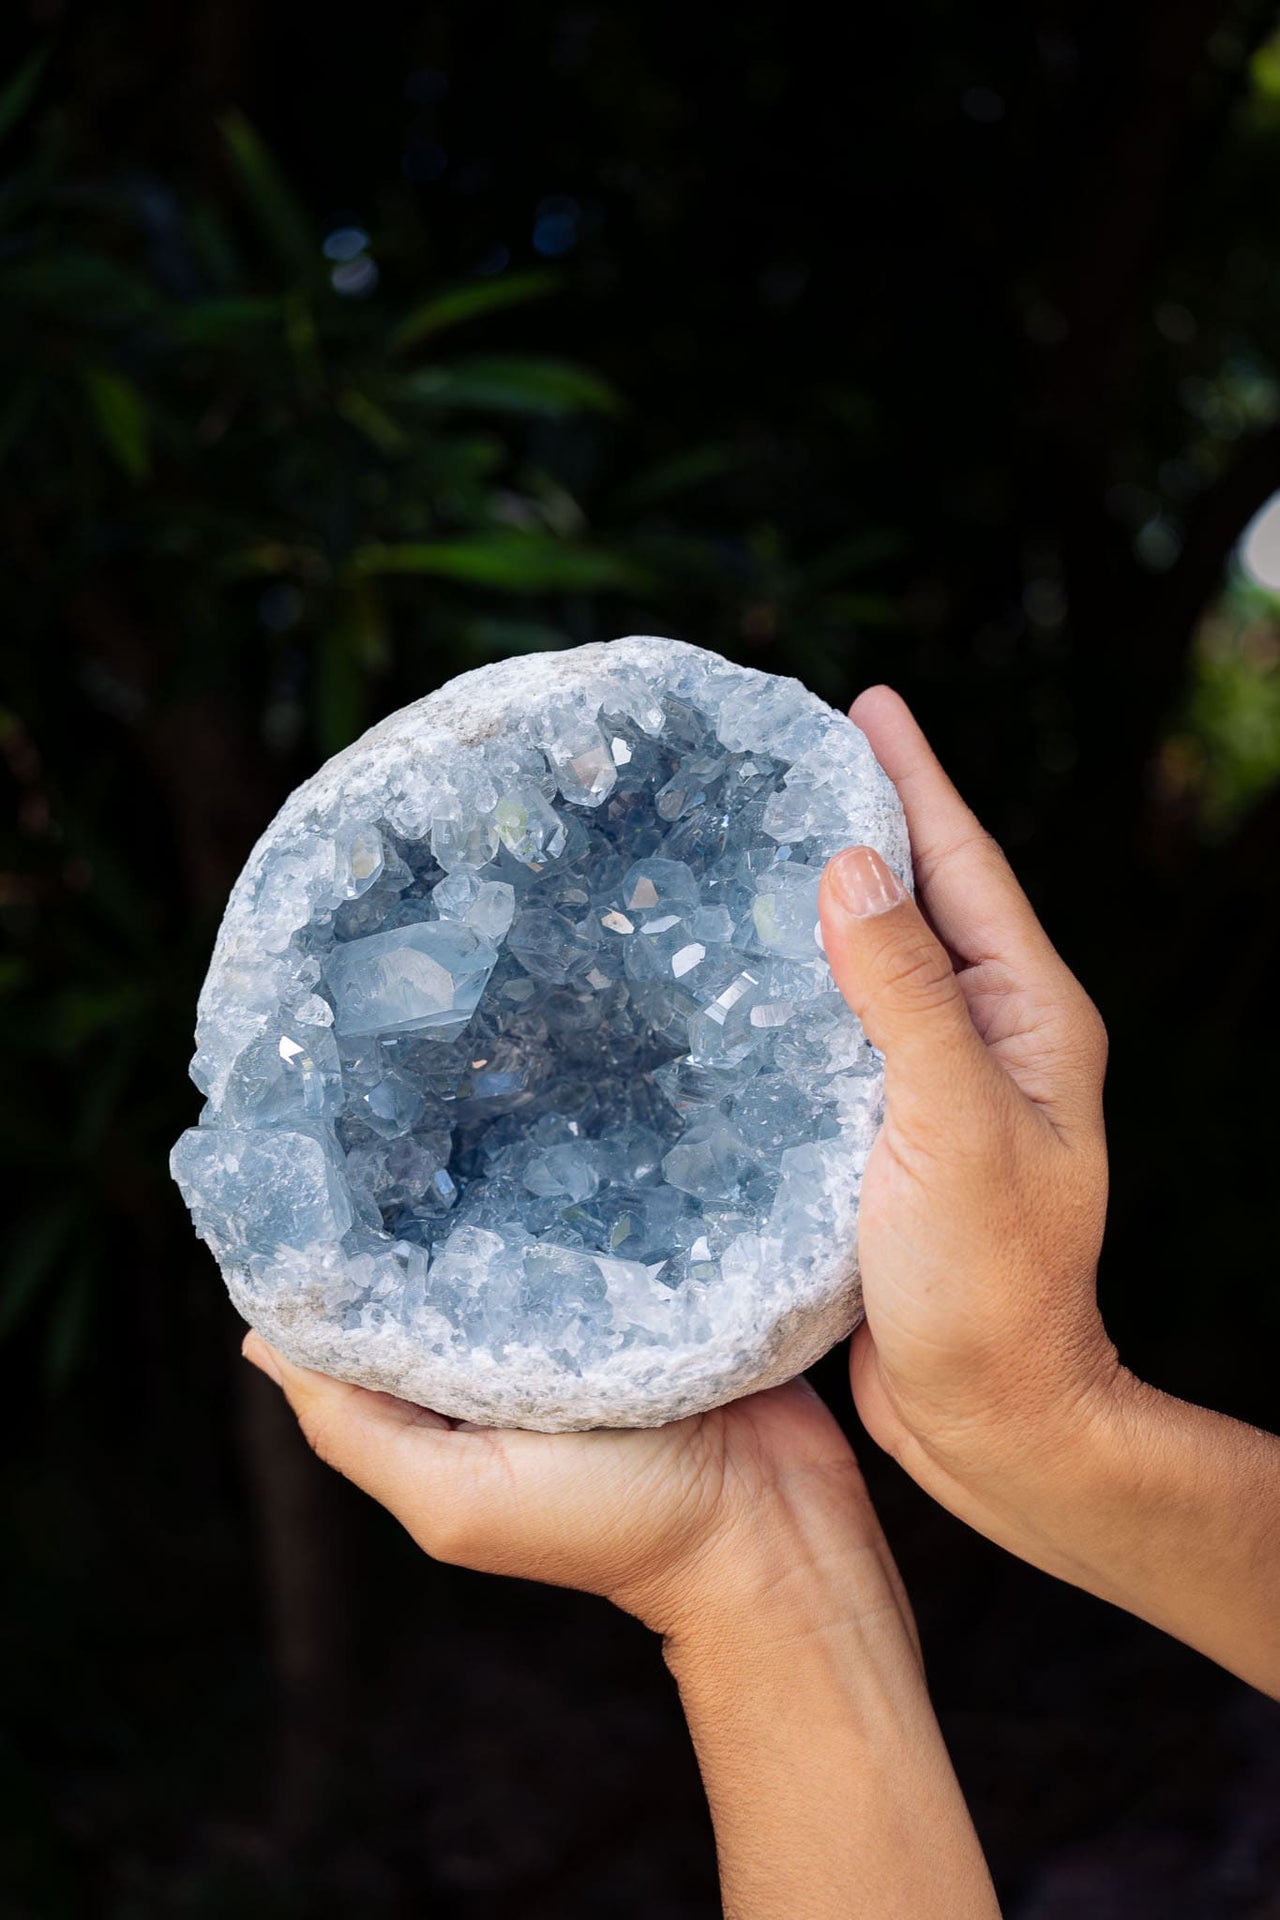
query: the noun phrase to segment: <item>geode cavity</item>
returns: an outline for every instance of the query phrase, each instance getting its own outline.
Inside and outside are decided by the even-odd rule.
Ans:
[[[818,939],[816,898],[823,863],[845,844],[871,843],[905,879],[910,864],[901,807],[860,731],[799,686],[670,640],[636,638],[482,667],[388,718],[297,790],[257,846],[231,896],[202,994],[193,1075],[208,1104],[175,1146],[171,1167],[241,1313],[291,1359],[475,1421],[548,1430],[661,1423],[793,1376],[849,1330],[858,1315],[855,1234],[860,1179],[881,1111],[881,1063],[835,989]]]

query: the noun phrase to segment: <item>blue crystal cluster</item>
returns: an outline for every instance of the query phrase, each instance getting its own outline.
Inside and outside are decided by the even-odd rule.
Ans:
[[[687,1338],[711,1323],[698,1307],[772,1243],[793,1247],[831,1231],[830,1158],[851,1115],[865,1117],[879,1100],[878,1063],[835,989],[820,945],[816,893],[824,860],[848,839],[859,779],[884,778],[849,752],[851,728],[792,682],[710,668],[666,687],[623,676],[600,693],[547,703],[495,737],[460,747],[415,809],[390,781],[378,809],[359,794],[267,849],[251,881],[256,953],[224,956],[218,1005],[206,998],[194,1075],[210,1097],[204,1115],[176,1146],[172,1165],[196,1220],[226,1266],[277,1278],[311,1250],[309,1275],[325,1274],[327,1310],[346,1328],[398,1319],[440,1350],[541,1345],[572,1372],[627,1344],[660,1344],[677,1323]]]

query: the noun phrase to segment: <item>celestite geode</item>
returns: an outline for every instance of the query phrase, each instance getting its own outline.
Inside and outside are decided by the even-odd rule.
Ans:
[[[385,720],[294,792],[252,854],[228,904],[201,999],[192,1075],[208,1102],[173,1150],[172,1170],[242,1314],[291,1359],[478,1422],[552,1430],[661,1423],[794,1376],[857,1320],[856,1217],[861,1175],[881,1115],[881,1063],[835,989],[817,935],[816,893],[823,864],[845,844],[870,843],[909,881],[909,849],[900,804],[859,730],[801,687],[671,640],[638,637],[482,667]]]

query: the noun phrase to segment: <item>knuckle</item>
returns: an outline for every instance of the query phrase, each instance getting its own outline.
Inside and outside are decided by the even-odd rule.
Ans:
[[[1007,857],[991,833],[974,818],[964,831],[945,843],[922,853],[915,861],[915,874],[918,888],[922,893],[927,892],[932,880],[939,870],[961,858],[977,862],[990,873],[1003,875],[1009,868]]]
[[[1068,1027],[1070,1048],[1080,1068],[1092,1079],[1100,1082],[1104,1076],[1109,1052],[1109,1040],[1106,1025],[1095,1004],[1077,983]]]
[[[1086,996],[1081,1024],[1082,1040],[1087,1048],[1090,1061],[1100,1079],[1108,1062],[1110,1043],[1106,1024],[1094,1003]]]
[[[958,991],[956,980],[949,958],[940,945],[926,935],[892,949],[884,958],[882,972],[883,985],[899,1005],[909,1012],[920,1013],[932,1011],[952,1003]]]

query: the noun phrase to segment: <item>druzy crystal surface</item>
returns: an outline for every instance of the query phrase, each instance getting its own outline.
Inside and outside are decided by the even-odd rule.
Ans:
[[[385,722],[298,790],[260,843],[232,895],[201,1001],[193,1074],[207,1105],[173,1150],[173,1172],[243,1314],[294,1358],[472,1419],[550,1428],[655,1423],[792,1375],[848,1329],[856,1315],[856,1195],[881,1108],[881,1064],[835,989],[819,940],[816,893],[823,864],[844,844],[870,841],[905,878],[909,855],[898,801],[857,728],[799,687],[669,640],[626,640],[482,668]]]

